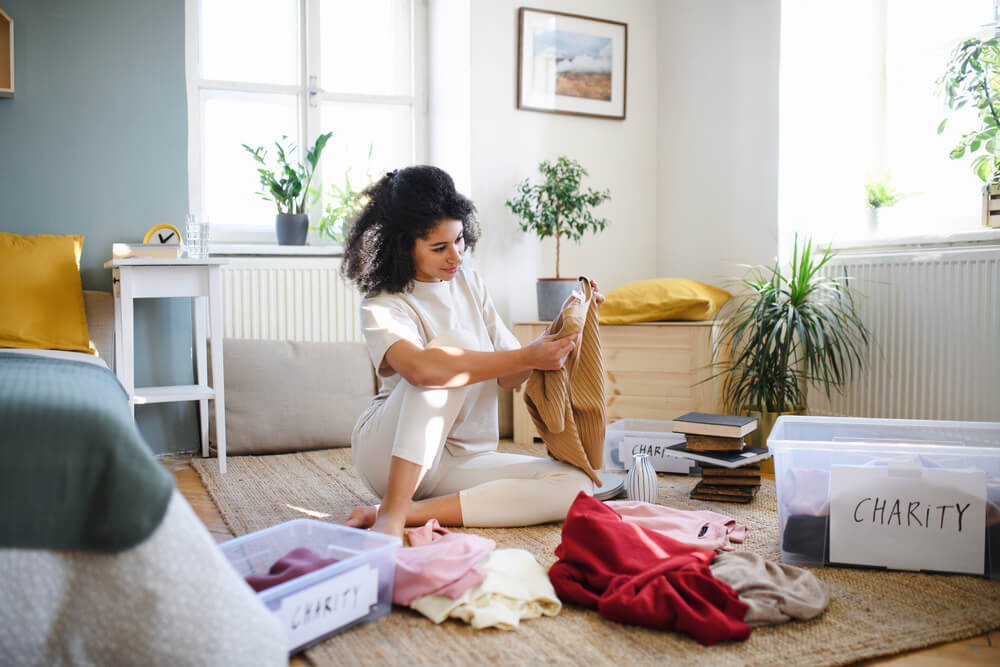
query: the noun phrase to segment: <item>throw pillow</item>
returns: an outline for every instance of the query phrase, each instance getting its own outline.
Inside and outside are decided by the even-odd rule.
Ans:
[[[605,295],[606,299],[599,310],[599,323],[604,324],[625,324],[639,322],[673,320],[696,321],[711,318],[731,296],[727,291],[698,281],[681,278],[661,278],[630,283],[612,289]]]
[[[83,242],[83,235],[22,235],[0,232],[0,337],[0,347],[54,349],[91,353],[79,267],[79,260]]]

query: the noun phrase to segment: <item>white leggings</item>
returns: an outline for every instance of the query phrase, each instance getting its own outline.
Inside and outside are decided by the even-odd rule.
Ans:
[[[401,379],[378,412],[357,428],[352,439],[352,453],[355,467],[362,478],[376,495],[383,497],[387,486],[391,457],[396,456],[423,466],[426,472],[414,495],[415,500],[458,493],[464,525],[470,527],[506,527],[531,525],[563,519],[579,491],[593,494],[593,483],[585,473],[573,466],[550,459],[492,451],[460,456],[452,455],[444,445],[468,395],[468,387],[449,389],[431,389],[416,387]],[[455,339],[452,334],[435,338],[431,345],[442,344]],[[458,345],[469,350],[466,340]]]

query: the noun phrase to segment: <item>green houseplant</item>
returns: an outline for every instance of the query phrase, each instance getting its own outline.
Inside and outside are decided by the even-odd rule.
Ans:
[[[252,155],[254,160],[260,165],[257,169],[262,190],[257,193],[264,199],[274,202],[277,207],[276,226],[277,237],[279,245],[304,245],[308,228],[308,216],[305,204],[311,181],[324,148],[333,133],[329,132],[318,136],[313,146],[306,151],[304,162],[294,162],[295,145],[285,136],[275,142],[276,158],[274,169],[267,162],[267,152],[263,146],[252,148],[246,144],[242,144],[243,148]]]
[[[964,108],[974,109],[978,119],[977,125],[965,132],[950,153],[951,159],[971,158],[972,171],[984,182],[984,224],[988,226],[1000,226],[1000,214],[991,215],[990,199],[1000,200],[1000,148],[996,136],[1000,128],[1000,42],[994,37],[989,39],[969,38],[958,44],[951,53],[945,72],[937,82],[947,108],[955,113]],[[948,121],[947,117],[939,123],[937,134],[943,133]]]
[[[869,228],[871,232],[875,232],[878,226],[879,213],[882,208],[890,207],[896,204],[906,196],[898,191],[892,183],[891,175],[887,172],[881,172],[867,180],[865,184],[866,201],[869,211]]]
[[[825,276],[821,271],[836,254],[830,249],[815,255],[810,239],[801,244],[795,236],[791,266],[785,271],[778,262],[769,267],[753,267],[742,282],[745,292],[729,301],[718,316],[724,321],[715,350],[715,359],[726,358],[715,365],[723,379],[723,392],[726,408],[734,414],[756,415],[760,421],[756,435],[762,446],[778,414],[802,414],[806,408],[806,389],[808,382],[819,384],[829,397],[833,389],[840,391],[863,367],[870,335],[856,310],[848,278]]]
[[[329,240],[338,245],[343,245],[346,237],[348,227],[353,221],[361,213],[368,200],[363,191],[374,183],[373,173],[370,166],[365,170],[365,181],[362,186],[361,190],[355,190],[351,181],[351,167],[345,171],[343,185],[335,182],[329,185],[327,192],[327,202],[322,216],[318,224],[310,229],[319,233],[321,237]],[[320,198],[322,191],[318,189],[313,192],[316,202]],[[370,145],[368,155],[369,164],[371,161],[373,149]]]
[[[538,278],[537,288],[539,320],[552,321],[565,300],[576,286],[576,279],[563,279],[560,275],[560,242],[564,238],[579,242],[586,231],[598,232],[605,228],[607,220],[594,217],[592,209],[610,199],[609,191],[582,190],[581,181],[588,173],[578,162],[561,155],[554,162],[544,161],[537,166],[544,180],[534,185],[527,178],[517,186],[515,197],[505,203],[515,216],[522,231],[535,233],[541,239],[554,237],[556,245],[555,278]]]

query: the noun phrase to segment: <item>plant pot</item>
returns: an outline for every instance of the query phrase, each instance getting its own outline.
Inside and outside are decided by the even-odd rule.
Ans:
[[[538,317],[539,321],[549,322],[553,321],[560,311],[562,306],[566,300],[578,286],[578,278],[538,278],[536,285],[536,290],[538,309]]]
[[[1000,184],[993,183],[983,188],[983,226],[991,228],[1000,228]]]
[[[878,232],[880,214],[881,208],[871,207],[868,210],[868,229],[869,235],[873,236]]]
[[[279,245],[305,245],[308,231],[308,214],[296,214],[278,213],[276,217],[276,234]]]
[[[796,406],[792,409],[781,412],[774,412],[764,411],[763,413],[751,410],[747,414],[758,419],[758,428],[747,439],[749,445],[762,448],[767,449],[767,439],[770,434],[778,417],[784,415],[803,415],[806,411],[806,406]],[[761,462],[761,469],[762,473],[774,474],[774,465],[773,458],[769,458]]]

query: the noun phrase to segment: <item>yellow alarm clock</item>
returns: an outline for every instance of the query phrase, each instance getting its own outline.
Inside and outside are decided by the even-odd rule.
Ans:
[[[180,245],[182,242],[180,231],[174,225],[167,223],[160,223],[150,228],[147,232],[143,240],[143,244],[162,245]]]

